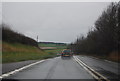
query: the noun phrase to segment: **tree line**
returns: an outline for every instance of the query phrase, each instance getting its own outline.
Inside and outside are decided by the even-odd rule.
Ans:
[[[2,28],[2,41],[8,42],[11,43],[19,43],[32,46],[38,47],[38,43],[33,39],[26,36],[20,33],[16,32],[11,29],[10,28],[8,25],[4,24],[3,23],[0,27],[1,30]]]
[[[66,43],[62,43],[52,42],[38,42],[41,44],[50,44],[61,45],[63,46],[67,44]]]
[[[116,3],[112,3],[105,9],[101,15],[96,21],[94,25],[94,28],[87,33],[87,36],[82,36],[81,34],[80,38],[79,36],[75,42],[70,44],[69,47],[70,48],[77,54],[81,53],[92,54],[103,55],[107,55],[112,52],[115,51],[120,51],[120,47],[119,49],[120,43],[120,2],[114,2]]]

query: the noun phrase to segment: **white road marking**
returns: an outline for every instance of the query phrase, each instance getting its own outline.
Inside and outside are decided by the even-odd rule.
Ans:
[[[95,75],[85,67],[82,63],[78,61],[78,58],[74,57],[75,58],[75,62],[76,60],[78,64],[79,64],[88,72],[96,79],[97,79],[99,78]]]
[[[87,71],[96,79],[100,81],[103,81],[100,79],[102,78],[103,79],[107,81],[110,81],[108,79],[99,73],[97,72],[93,69],[87,65],[75,56],[74,57],[75,61],[78,63]],[[96,74],[96,75],[95,76],[95,74]],[[99,77],[98,78],[98,76],[99,76]],[[101,78],[100,78],[100,77],[101,77]]]
[[[83,66],[85,65],[81,64],[74,56],[74,59],[72,60],[74,60],[79,64],[88,72],[94,77],[97,79],[99,78],[96,76],[90,71],[85,67]]]
[[[9,76],[21,71],[25,69],[27,69],[27,68],[40,63],[44,62],[46,60],[43,60],[36,62],[25,66],[21,68],[15,70],[1,75],[0,78],[1,79]]]
[[[103,60],[110,63],[112,63],[114,62],[107,60]]]

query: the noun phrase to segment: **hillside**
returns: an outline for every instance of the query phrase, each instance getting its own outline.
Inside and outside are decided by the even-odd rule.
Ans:
[[[61,43],[47,42],[39,42],[39,44],[38,44],[41,49],[42,49],[47,53],[55,55],[61,53],[62,50],[67,48],[67,45],[65,43]]]
[[[2,30],[2,63],[18,62],[20,61],[33,60],[44,59],[56,56],[55,52],[54,54],[48,53],[43,50],[40,49],[37,42],[33,39],[26,36],[17,32],[14,32],[16,31],[10,29],[9,26],[8,26],[4,24],[3,23]]]
[[[22,61],[29,60],[43,59],[47,54],[44,52],[40,50],[36,47],[26,45],[18,43],[11,43],[3,42],[2,45],[3,45],[2,48],[2,59],[3,57],[2,61],[3,63],[14,62]]]
[[[50,42],[40,42],[38,43],[39,47],[52,47],[59,48],[63,48],[67,46],[68,45],[64,43],[60,43]]]
[[[37,42],[33,39],[22,34],[14,31],[15,30],[9,29],[11,28],[7,25],[3,24],[2,27],[2,40],[6,42],[13,43],[19,43],[27,45],[34,46],[38,47],[38,46]]]

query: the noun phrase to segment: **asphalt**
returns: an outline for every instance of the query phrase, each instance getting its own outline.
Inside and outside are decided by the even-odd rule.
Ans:
[[[67,58],[61,59],[60,57],[56,57],[58,58],[49,59],[39,64],[33,66],[27,69],[15,74],[10,76],[11,77],[7,77],[7,79],[92,79],[94,81],[94,78],[84,69],[76,62],[71,58],[72,59]]]
[[[2,69],[2,74],[7,73],[16,69],[20,68],[24,66],[38,61],[39,60],[30,60],[28,61],[24,61],[12,63],[6,63],[1,65]]]
[[[120,63],[112,62],[107,60],[99,59],[94,57],[81,55],[77,57],[85,63],[96,71],[103,75],[109,79],[119,79],[120,75],[120,71],[119,73],[120,67]]]
[[[28,80],[33,79],[43,79],[47,80],[48,78],[48,80],[53,79],[64,79],[61,81],[65,80],[70,79],[68,80],[73,79],[79,79],[77,80],[81,79],[86,80],[95,81],[93,77],[82,67],[72,58],[67,58],[55,57],[57,58],[48,59],[43,62],[28,68],[24,70],[10,76],[4,79],[17,79],[21,80],[28,79]],[[85,63],[96,71],[98,72],[112,81],[113,78],[115,80],[113,81],[117,81],[119,78],[120,73],[119,71],[120,67],[119,66],[120,64],[115,62],[112,62],[104,60],[98,59],[93,57],[80,55],[81,56],[76,56]],[[14,70],[23,66],[31,63],[35,62],[37,61],[27,61],[25,62],[14,63],[6,64],[3,65],[3,69],[4,73],[10,71],[11,69]]]

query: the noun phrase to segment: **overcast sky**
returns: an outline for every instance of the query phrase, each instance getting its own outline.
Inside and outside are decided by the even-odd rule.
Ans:
[[[3,22],[4,22],[11,26],[12,29],[25,35],[35,39],[35,41],[38,34],[39,38],[39,41],[44,41],[63,42],[67,42],[69,43],[75,41],[76,38],[81,34],[85,35],[90,29],[94,24],[94,23],[97,19],[102,13],[110,3],[110,2],[71,2],[72,3],[68,2],[64,3],[60,2],[54,3],[56,2],[4,2],[2,8],[3,16]]]

